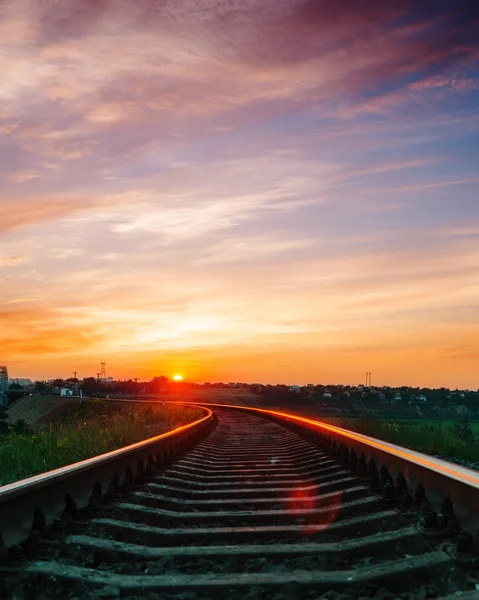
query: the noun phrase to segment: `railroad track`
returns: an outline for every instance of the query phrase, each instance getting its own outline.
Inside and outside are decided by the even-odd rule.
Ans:
[[[106,491],[95,483],[85,508],[77,508],[74,498],[68,494],[61,517],[48,525],[43,511],[37,506],[30,535],[24,543],[0,547],[1,598],[36,600],[107,598],[181,600],[220,599],[269,600],[374,598],[378,600],[448,597],[459,590],[473,589],[477,564],[473,536],[460,530],[451,502],[444,495],[439,513],[435,513],[420,482],[411,490],[402,472],[393,477],[385,467],[337,441],[334,436],[312,430],[302,423],[285,421],[274,415],[216,407],[189,436],[189,442],[171,452],[164,444],[155,457],[146,446],[135,471],[127,466],[123,483],[116,471]],[[479,597],[479,593],[470,590],[463,598]],[[63,493],[73,481],[67,482],[56,493]],[[31,498],[20,510],[33,506]],[[51,488],[43,484],[44,498]],[[11,519],[16,510],[10,506]]]

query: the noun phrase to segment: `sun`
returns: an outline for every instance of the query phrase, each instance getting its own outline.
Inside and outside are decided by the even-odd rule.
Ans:
[[[173,380],[177,382],[181,382],[183,380],[183,376],[179,374],[175,374],[173,377]]]

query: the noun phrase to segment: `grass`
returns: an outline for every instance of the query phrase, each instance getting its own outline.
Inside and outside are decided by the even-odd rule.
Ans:
[[[108,452],[165,432],[198,419],[204,414],[200,409],[172,405],[104,403],[92,400],[83,404],[73,416],[62,422],[50,424],[35,432],[27,428],[25,433],[16,433],[12,427],[0,439],[0,486]]]
[[[479,462],[479,422],[471,420],[464,416],[455,419],[423,418],[417,416],[391,417],[380,416],[376,417],[369,417],[337,416],[329,417],[318,414],[318,410],[313,407],[270,400],[261,399],[258,403],[261,407],[294,414],[347,429],[430,455],[439,456],[443,458],[456,459],[468,462]]]
[[[464,419],[454,421],[450,420],[404,419],[392,420],[364,418],[320,418],[321,421],[415,450],[431,455],[439,455],[446,458],[454,458],[474,462],[479,461],[479,448],[477,443],[479,436],[479,423],[470,423]]]
[[[363,417],[345,416],[324,416],[314,407],[277,401],[273,399],[259,398],[258,405],[266,409],[276,410],[294,414],[347,429],[424,453],[445,458],[462,460],[468,462],[479,462],[479,421],[470,420],[464,416],[455,419],[425,418],[417,416],[381,416],[375,417],[367,416]]]

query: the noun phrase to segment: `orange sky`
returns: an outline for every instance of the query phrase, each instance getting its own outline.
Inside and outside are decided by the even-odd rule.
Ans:
[[[367,370],[376,384],[478,388],[479,336],[479,114],[477,17],[468,13],[468,3],[353,1],[268,0],[104,2],[18,0],[0,5],[0,70],[0,364],[7,364],[13,377],[95,376],[104,357],[109,375],[120,378],[183,374],[186,380],[303,383],[361,383]]]

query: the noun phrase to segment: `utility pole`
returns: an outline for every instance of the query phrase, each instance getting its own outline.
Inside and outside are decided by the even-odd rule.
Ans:
[[[137,399],[138,387],[138,378],[134,378],[135,384],[135,400]]]
[[[100,379],[100,373],[97,373],[97,380],[99,383]]]

